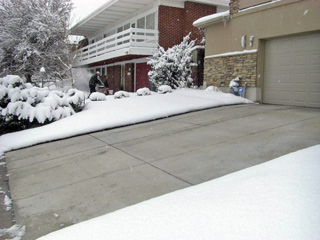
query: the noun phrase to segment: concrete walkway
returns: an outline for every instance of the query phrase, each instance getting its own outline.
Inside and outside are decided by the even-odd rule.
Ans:
[[[160,120],[81,136],[15,151],[6,154],[7,167],[10,175],[9,180],[17,223],[26,226],[25,240],[32,240],[55,230],[138,203],[142,201],[197,184],[267,161],[291,152],[315,145],[320,144],[320,109],[250,104],[252,105],[229,106],[191,113]]]

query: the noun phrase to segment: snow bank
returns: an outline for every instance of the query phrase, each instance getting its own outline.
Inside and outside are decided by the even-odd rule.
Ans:
[[[139,97],[135,94],[129,94],[130,97],[119,100],[115,100],[112,96],[107,96],[107,101],[88,102],[82,111],[71,116],[41,127],[8,134],[0,136],[0,153],[41,143],[65,138],[101,130],[128,125],[161,118],[193,111],[226,105],[252,103],[252,102],[246,99],[229,94],[218,92],[213,92],[191,89],[180,89],[174,91],[170,94],[162,94],[152,93],[148,98]]]
[[[153,199],[61,230],[40,238],[39,240],[80,240],[85,239],[108,240],[175,239],[193,240],[198,239],[204,240],[219,239],[245,240],[286,239],[302,239],[306,240],[319,238],[320,214],[319,202],[320,198],[319,188],[320,184],[320,145],[286,155],[277,159],[192,187],[188,188]]]

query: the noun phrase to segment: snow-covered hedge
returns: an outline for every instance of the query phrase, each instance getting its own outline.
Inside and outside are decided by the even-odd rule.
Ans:
[[[102,93],[98,92],[95,92],[91,94],[89,98],[90,98],[91,101],[105,101],[106,99],[106,95]]]
[[[114,94],[114,98],[117,99],[126,98],[130,96],[128,92],[124,91],[119,91]]]
[[[43,124],[63,118],[67,117],[83,109],[85,102],[85,94],[75,89],[70,89],[67,94],[57,90],[51,91],[47,88],[42,88],[34,87],[29,83],[24,84],[22,80],[19,76],[8,75],[4,78],[0,78],[0,125],[2,132],[23,129],[36,125]]]
[[[163,85],[158,88],[158,93],[160,94],[171,93],[172,92],[172,88],[170,86],[166,85]]]
[[[142,96],[151,95],[151,92],[149,88],[145,87],[146,88],[141,88],[137,90],[137,94],[138,96]]]

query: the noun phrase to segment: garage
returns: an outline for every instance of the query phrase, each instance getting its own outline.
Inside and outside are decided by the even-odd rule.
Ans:
[[[263,98],[264,103],[287,105],[311,107],[320,107],[320,33],[312,34],[270,40],[266,41],[265,46],[265,60],[264,75]]]

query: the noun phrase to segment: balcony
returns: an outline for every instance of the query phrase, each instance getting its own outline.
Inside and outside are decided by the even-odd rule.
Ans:
[[[158,46],[158,30],[157,30],[131,28],[126,30],[108,37],[82,48],[75,51],[75,58],[73,63],[73,67],[78,67],[87,65],[93,63],[118,57],[130,55],[153,55]]]

